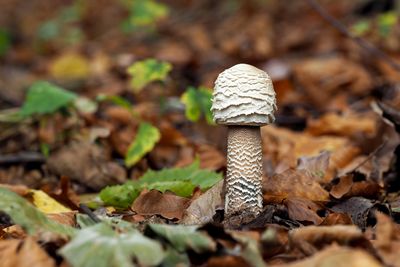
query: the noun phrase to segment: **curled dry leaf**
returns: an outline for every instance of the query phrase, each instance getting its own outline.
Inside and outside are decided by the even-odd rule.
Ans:
[[[372,181],[361,181],[353,182],[355,173],[350,173],[339,178],[338,183],[333,185],[330,191],[330,195],[337,199],[354,197],[355,196],[359,196],[363,197],[372,198],[377,196],[381,188],[376,182]]]
[[[177,196],[171,193],[162,193],[156,190],[150,190],[152,191],[142,193],[134,202],[131,209],[141,215],[154,215],[158,214],[168,219],[181,219],[186,208],[188,207],[190,200],[186,198]]]
[[[0,241],[0,258],[1,266],[4,267],[55,267],[56,265],[54,260],[39,246],[33,238],[29,236],[23,240],[24,241],[11,239],[12,240],[4,240]]]
[[[213,217],[216,213],[216,209],[223,206],[223,199],[222,195],[223,185],[223,180],[221,180],[210,189],[196,199],[193,200],[190,205],[185,211],[181,223],[185,224],[196,225],[200,225],[212,222]]]

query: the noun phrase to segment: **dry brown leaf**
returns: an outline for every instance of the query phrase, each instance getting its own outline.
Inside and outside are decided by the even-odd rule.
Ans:
[[[378,261],[369,254],[363,250],[357,249],[352,249],[344,247],[340,247],[336,245],[333,245],[315,254],[311,257],[298,261],[291,263],[280,265],[271,265],[277,267],[320,267],[324,266],[341,267],[384,267]]]
[[[322,225],[327,225],[325,226],[342,224],[345,225],[351,225],[352,223],[350,216],[344,213],[331,212],[326,216],[321,224]]]
[[[289,231],[289,238],[290,244],[293,248],[297,248],[301,250],[305,255],[309,255],[313,254],[324,246],[334,243],[345,245],[354,244],[354,245],[358,244],[362,246],[366,243],[368,243],[361,230],[357,226],[353,225],[336,225],[332,226],[308,226],[295,229]]]
[[[355,136],[361,133],[367,136],[375,136],[377,129],[377,125],[376,120],[374,114],[344,114],[340,115],[335,113],[327,113],[316,119],[309,119],[307,123],[307,127],[306,131],[313,135],[327,135],[329,134],[345,136]]]
[[[0,188],[4,188],[14,192],[15,193],[19,194],[20,196],[24,196],[28,194],[29,192],[29,188],[27,186],[23,185],[16,185],[4,184],[0,184]]]
[[[333,185],[330,191],[330,195],[334,197],[335,198],[339,199],[347,193],[349,192],[353,184],[353,176],[349,174],[350,175],[346,175],[339,178],[339,182],[337,184]]]
[[[303,222],[313,223],[314,225],[318,225],[322,223],[322,219],[319,215],[318,217],[317,211],[321,209],[321,207],[313,202],[303,198],[287,198],[289,199],[285,199],[283,203],[287,206],[289,217],[290,219],[298,221]]]
[[[69,211],[71,212],[54,213],[46,214],[46,216],[52,220],[57,222],[58,223],[74,227],[76,226],[75,214],[76,216],[77,212],[78,211]]]
[[[301,133],[295,132],[282,128],[271,126],[266,127],[262,127],[261,130],[263,142],[263,151],[264,155],[268,155],[272,160],[275,165],[284,165],[286,170],[289,167],[296,167],[298,158],[305,156],[316,156],[322,152],[320,151],[326,151],[330,152],[329,167],[324,178],[324,182],[328,182],[334,177],[337,170],[344,167],[346,165],[355,157],[360,154],[360,149],[347,139],[343,137],[325,136],[320,136],[316,137],[306,133]]]
[[[372,240],[372,243],[378,252],[378,255],[383,259],[384,263],[388,266],[400,266],[400,257],[398,253],[400,250],[400,227],[392,221],[392,219],[386,215],[378,212],[376,215],[377,220],[377,224],[375,233],[376,237],[376,240]]]
[[[320,185],[315,177],[311,176],[308,172],[304,170],[299,170],[289,169],[281,173],[267,178],[263,180],[264,201],[269,202],[281,202],[284,198],[295,197],[305,198],[313,201],[327,201],[329,198],[329,193],[324,189]]]
[[[126,179],[126,173],[124,169],[116,163],[107,160],[106,153],[101,147],[94,144],[90,144],[85,142],[76,142],[65,146],[63,148],[51,155],[47,162],[47,165],[50,171],[61,176],[68,176],[70,179],[83,184],[86,186],[95,190],[99,190],[108,185],[123,183]]]
[[[196,199],[193,200],[190,205],[185,211],[181,223],[185,224],[194,225],[200,225],[205,224],[211,222],[216,212],[216,209],[223,206],[223,200],[222,193],[224,181],[220,181]]]
[[[349,60],[342,57],[327,57],[323,58],[304,60],[294,65],[294,73],[296,78],[300,83],[306,92],[313,104],[322,109],[326,108],[326,103],[329,103],[330,98],[335,94],[344,88],[350,90],[350,92],[357,95],[364,93],[372,88],[373,83],[370,75],[363,67]]]
[[[28,237],[23,240],[4,240],[0,241],[0,261],[2,267],[52,267],[56,266],[54,261],[36,242],[32,237]]]
[[[158,214],[168,219],[182,219],[184,211],[188,207],[190,200],[186,198],[180,197],[170,193],[162,193],[156,190],[150,190],[152,191],[142,193],[134,202],[131,209],[141,215],[154,215]]]

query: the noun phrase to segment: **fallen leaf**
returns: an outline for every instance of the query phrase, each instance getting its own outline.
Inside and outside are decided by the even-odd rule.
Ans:
[[[132,258],[135,258],[141,266],[155,266],[160,264],[165,255],[164,254],[161,244],[156,241],[146,237],[137,230],[132,228],[125,229],[126,231],[122,233],[118,233],[109,225],[105,223],[99,223],[81,230],[68,244],[61,248],[59,252],[73,267],[83,267],[88,266],[88,259],[90,259],[90,266],[106,267],[113,266],[121,266],[132,267],[134,266]]]
[[[376,240],[372,240],[372,244],[377,249],[378,255],[382,258],[384,263],[389,266],[400,266],[400,258],[398,254],[400,247],[400,230],[399,225],[394,223],[392,219],[386,215],[379,212],[376,213],[377,223],[375,232]]]
[[[70,212],[71,210],[67,208],[48,195],[44,192],[40,190],[30,190],[31,195],[33,200],[33,204],[42,212],[47,213],[53,213]]]
[[[191,202],[189,206],[184,212],[183,219],[182,217],[181,223],[191,225],[202,225],[211,222],[216,212],[216,209],[223,206],[223,202],[222,191],[224,182],[225,181],[221,180],[203,194],[196,199]]]
[[[132,205],[131,209],[141,215],[160,215],[168,219],[182,219],[184,211],[189,206],[190,199],[177,196],[173,194],[169,193],[162,193],[156,190],[151,190],[151,191],[143,193],[137,198]]]
[[[63,54],[54,60],[51,65],[49,69],[50,75],[57,79],[68,80],[84,79],[87,78],[90,72],[90,68],[88,60],[83,56],[77,53],[73,53],[67,52],[69,53]]]
[[[24,185],[16,185],[4,184],[0,184],[0,188],[4,188],[14,192],[21,196],[26,196],[29,192],[29,188]]]
[[[307,125],[306,131],[314,135],[326,135],[333,134],[331,135],[351,136],[355,136],[358,134],[363,134],[366,136],[374,136],[377,131],[377,123],[374,114],[344,114],[340,115],[336,113],[327,113],[316,119],[312,119],[308,120]]]
[[[304,170],[299,170],[289,169],[281,173],[267,178],[263,180],[263,184],[264,200],[267,202],[281,202],[283,199],[291,197],[299,197],[311,200],[312,201],[327,201],[329,198],[329,194],[326,190],[322,188],[320,184],[316,181],[315,177],[311,176],[308,172]]]
[[[298,261],[291,263],[279,265],[272,265],[275,267],[318,267],[325,266],[346,267],[350,266],[355,267],[384,267],[378,261],[369,254],[363,250],[359,249],[353,249],[344,247],[340,247],[336,245],[333,245],[318,252],[311,257]]]
[[[349,192],[353,184],[353,175],[349,175],[346,175],[339,178],[339,182],[338,183],[333,185],[330,191],[330,195],[334,197],[335,198],[339,199],[347,193]]]
[[[114,162],[108,161],[105,150],[99,146],[85,142],[74,142],[53,153],[51,157],[47,161],[47,165],[50,171],[61,176],[66,176],[75,181],[95,190],[99,190],[108,185],[122,183],[126,180],[126,172],[121,166]]]
[[[283,204],[287,207],[289,216],[290,219],[302,222],[303,223],[313,223],[314,225],[318,225],[322,223],[323,219],[317,214],[317,211],[321,209],[321,207],[313,202],[303,198],[288,198],[284,200]]]
[[[332,207],[331,209],[336,212],[345,213],[351,216],[353,223],[358,226],[362,229],[364,229],[368,226],[375,224],[375,212],[380,211],[389,214],[390,212],[389,208],[383,204],[377,203],[374,201],[365,198],[359,197],[353,197]]]
[[[206,232],[198,230],[197,226],[171,225],[159,224],[149,224],[147,230],[151,231],[155,234],[168,240],[171,244],[177,251],[182,252],[188,250],[192,250],[198,253],[211,252],[216,250],[216,243]]]
[[[367,243],[368,245],[368,240],[364,236],[361,230],[357,226],[353,225],[335,225],[333,226],[308,226],[295,229],[289,231],[289,242],[292,247],[298,248],[306,255],[310,255],[315,253],[320,248],[333,243],[337,243],[342,245],[355,244],[353,245],[359,244],[362,246]]]
[[[39,246],[33,238],[28,236],[23,240],[4,240],[0,241],[0,261],[2,267],[55,267],[56,265],[54,260]]]

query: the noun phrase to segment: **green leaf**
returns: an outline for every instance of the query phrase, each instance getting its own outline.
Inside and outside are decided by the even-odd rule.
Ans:
[[[1,56],[5,55],[11,46],[11,40],[9,34],[6,30],[0,28],[0,56]]]
[[[209,251],[216,251],[216,243],[205,233],[198,231],[196,231],[198,227],[196,226],[173,225],[157,224],[149,224],[148,227],[156,234],[168,240],[175,249],[180,252],[190,249],[198,253],[201,253]]]
[[[60,224],[47,218],[46,215],[41,212],[26,200],[15,193],[3,188],[0,188],[0,210],[6,213],[12,218],[13,222],[21,226],[30,234],[34,234],[40,230],[44,230],[60,234],[64,234],[70,236],[74,235],[76,233],[76,229],[66,225]]]
[[[189,166],[182,168],[177,168],[165,169],[158,171],[149,170],[140,178],[140,182],[149,184],[162,181],[164,182],[169,181],[189,181],[204,190],[209,188],[223,178],[221,174],[209,170],[199,169],[199,163],[200,162],[196,161]]]
[[[97,101],[109,101],[114,104],[118,106],[122,107],[129,110],[130,111],[132,111],[133,106],[132,105],[129,101],[120,96],[116,95],[111,95],[99,94],[96,98]]]
[[[149,59],[136,62],[127,69],[128,73],[133,76],[130,83],[132,88],[133,88],[134,92],[138,92],[144,87],[151,82],[156,81],[164,81],[171,70],[173,65],[169,64],[171,63],[158,61],[154,59]]]
[[[242,233],[238,232],[232,232],[231,234],[233,238],[241,244],[241,253],[242,258],[246,260],[250,267],[265,267],[267,266],[263,259],[258,242],[254,239]]]
[[[29,89],[25,102],[21,109],[21,116],[27,117],[36,114],[50,114],[55,112],[61,108],[65,107],[74,101],[77,97],[77,95],[71,92],[65,90],[57,86],[45,81],[38,81],[33,84]]]
[[[384,37],[388,36],[393,26],[397,23],[398,19],[398,15],[394,12],[385,12],[387,13],[380,14],[378,18],[378,26],[379,32],[382,37]]]
[[[158,20],[167,16],[169,12],[169,10],[167,6],[161,3],[157,3],[156,1],[152,0],[136,0],[132,1],[130,13],[129,18],[125,22],[124,28],[127,30],[135,30],[141,27],[152,26]]]
[[[164,193],[166,191],[170,191],[181,197],[188,197],[192,195],[194,189],[195,189],[196,185],[189,181],[160,181],[156,182],[157,181],[150,183],[141,183],[141,188],[146,188],[150,190],[153,189],[160,191]]]
[[[166,250],[166,255],[163,261],[162,266],[165,267],[171,267],[182,266],[182,267],[186,266],[190,266],[190,261],[188,255],[185,253],[178,252],[178,251],[171,246],[169,245],[167,245]]]
[[[155,266],[161,263],[165,255],[164,251],[159,243],[144,236],[138,231],[132,228],[131,230],[125,232],[119,233],[113,230],[111,226],[105,223],[99,224],[85,228],[65,246],[59,251],[68,262],[74,267],[107,267],[111,266],[128,267],[134,266],[132,259],[134,257],[141,266]]]
[[[108,205],[120,208],[125,208],[129,207],[138,196],[140,192],[140,187],[137,182],[130,181],[122,185],[109,186],[101,190],[99,197],[107,205]]]
[[[130,144],[125,158],[125,162],[126,166],[130,167],[137,163],[142,157],[153,149],[156,143],[160,140],[161,134],[157,128],[148,123],[141,123],[134,141]]]
[[[354,34],[358,36],[362,36],[363,35],[371,28],[370,21],[366,20],[360,20],[353,25],[352,25],[351,29]]]
[[[106,205],[110,205],[116,207],[125,208],[129,207],[136,198],[141,190],[146,189],[155,189],[164,192],[168,190],[182,197],[187,197],[191,195],[195,187],[199,186],[201,190],[206,190],[222,179],[222,174],[211,171],[199,169],[199,162],[197,160],[192,164],[183,168],[177,168],[165,169],[158,171],[148,170],[138,181],[130,181],[122,185],[110,186],[104,189],[100,193],[100,198]]]
[[[185,112],[186,118],[194,122],[198,121],[203,114],[208,124],[214,124],[211,111],[212,100],[212,91],[205,87],[200,86],[199,88],[189,87],[186,91],[181,97],[181,100],[185,106]]]

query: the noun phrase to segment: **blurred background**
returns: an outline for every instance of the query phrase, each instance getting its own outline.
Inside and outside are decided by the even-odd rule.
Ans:
[[[0,0],[0,148],[1,154],[0,179],[2,183],[23,183],[36,188],[55,180],[54,175],[66,175],[84,187],[79,190],[99,190],[104,186],[140,176],[145,170],[188,165],[197,155],[203,168],[225,170],[226,129],[213,125],[209,109],[213,82],[221,71],[237,63],[252,64],[266,71],[274,82],[279,108],[275,126],[264,130],[264,175],[270,175],[296,165],[300,156],[315,155],[324,149],[332,152],[331,179],[338,169],[356,165],[381,144],[385,135],[378,114],[371,109],[371,102],[380,101],[393,108],[400,107],[400,74],[396,64],[400,64],[400,47],[399,2],[392,0],[322,0],[318,1],[238,0],[211,1],[99,0],[63,0],[45,1]],[[127,153],[143,122],[149,122],[161,136],[152,141],[149,149],[142,151],[132,160]],[[40,80],[67,91],[74,101],[72,108],[65,94],[26,96]],[[324,18],[312,2],[337,19],[353,38],[344,34]],[[362,48],[354,38],[361,38],[380,50]],[[101,173],[90,161],[91,157],[106,163]],[[92,174],[103,177],[93,185]],[[77,169],[76,161],[85,163]]]

